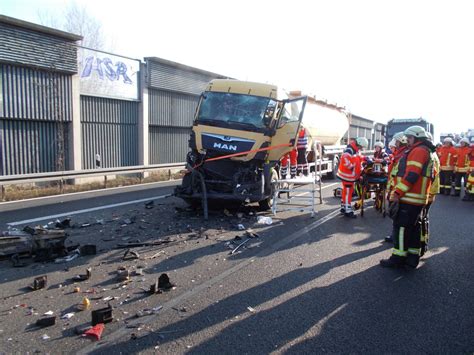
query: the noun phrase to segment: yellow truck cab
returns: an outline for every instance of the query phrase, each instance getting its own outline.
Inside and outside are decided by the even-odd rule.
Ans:
[[[229,201],[241,203],[258,202],[263,209],[271,208],[273,194],[271,181],[278,178],[278,165],[281,157],[293,149],[303,116],[307,98],[303,96],[292,98],[278,98],[278,89],[274,85],[226,79],[216,79],[209,83],[200,98],[196,112],[189,144],[190,150],[186,158],[187,172],[183,178],[182,185],[176,188],[175,194],[192,204],[205,203],[207,208],[207,201]]]

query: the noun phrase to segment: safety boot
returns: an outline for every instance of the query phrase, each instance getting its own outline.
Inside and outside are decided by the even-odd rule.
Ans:
[[[414,269],[416,269],[419,263],[420,257],[419,255],[412,254],[408,254],[408,255],[405,261],[405,264]]]
[[[399,256],[393,255],[389,257],[391,258],[380,260],[380,264],[382,267],[393,268],[403,268],[405,264],[405,258]]]
[[[350,218],[357,218],[357,216],[353,213],[355,212],[351,211],[349,212],[345,212],[344,215],[345,217]]]
[[[386,236],[384,239],[384,241],[388,243],[392,243],[394,242],[392,236],[390,235],[391,236]]]

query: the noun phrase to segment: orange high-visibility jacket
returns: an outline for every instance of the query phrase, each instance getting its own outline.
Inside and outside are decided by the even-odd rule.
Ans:
[[[456,149],[457,151],[457,155],[455,167],[455,171],[457,172],[464,173],[469,171],[469,156],[470,150],[471,150],[469,146],[464,146],[466,147],[460,147]]]
[[[348,145],[341,157],[338,169],[337,176],[342,180],[352,182],[358,180],[361,172],[361,157],[358,153],[358,149],[355,143],[353,142]]]
[[[453,171],[454,169],[456,156],[457,152],[455,147],[451,146],[447,146],[449,147],[443,145],[438,151],[437,151],[440,162],[440,167],[442,171]]]
[[[421,141],[416,143],[408,149],[404,156],[400,160],[398,166],[398,170],[394,192],[398,194],[401,202],[414,205],[426,205],[428,201],[429,193],[434,175],[434,164],[431,155],[432,149],[428,146],[429,142]]]

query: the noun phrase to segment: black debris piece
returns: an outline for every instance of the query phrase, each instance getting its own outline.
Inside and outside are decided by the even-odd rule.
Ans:
[[[155,283],[151,285],[150,286],[149,293],[151,294],[155,294],[162,293],[162,292],[159,287],[159,281],[157,280],[155,280]]]
[[[56,316],[50,316],[52,317],[47,317],[39,319],[36,321],[36,325],[40,327],[47,327],[55,325],[56,321]]]
[[[47,275],[43,275],[35,278],[32,285],[30,285],[30,288],[33,290],[37,290],[45,288],[47,285]]]
[[[138,252],[135,251],[130,249],[127,249],[124,254],[122,259],[123,261],[128,260],[130,260],[139,259],[139,255]]]
[[[86,270],[86,274],[78,275],[77,275],[73,277],[73,281],[79,282],[82,281],[88,280],[91,276],[91,268],[87,268]]]
[[[174,287],[175,285],[171,283],[168,275],[164,273],[162,274],[161,274],[158,280],[158,287],[159,289],[168,290]]]
[[[70,221],[71,223],[71,218],[67,218],[62,221],[56,221],[55,227],[61,229],[70,228],[71,226]]]
[[[108,307],[92,311],[92,326],[94,326],[100,323],[104,324],[109,323],[113,321],[112,308],[110,304],[109,303]]]
[[[154,208],[154,201],[152,200],[153,201],[149,201],[145,203],[145,207],[146,209],[150,209]]]

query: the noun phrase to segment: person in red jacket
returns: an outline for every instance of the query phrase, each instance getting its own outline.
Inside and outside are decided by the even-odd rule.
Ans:
[[[457,152],[453,145],[453,141],[451,137],[446,137],[443,142],[443,146],[436,150],[440,161],[440,194],[450,195],[451,192],[452,176],[454,169],[456,156]]]
[[[455,173],[454,174],[455,188],[453,196],[460,196],[462,180],[464,181],[464,186],[466,186],[467,180],[467,174],[469,170],[469,154],[470,152],[469,141],[466,137],[460,140],[460,147],[456,148],[457,153],[456,154],[456,161],[454,169]]]
[[[352,139],[342,154],[337,173],[337,177],[342,180],[341,212],[347,217],[352,218],[356,218],[351,204],[352,202],[352,197],[354,190],[354,183],[359,179],[361,171],[362,158],[360,154],[360,150],[368,147],[368,140],[364,137],[359,137],[355,139]]]
[[[297,149],[295,148],[289,153],[283,156],[281,160],[281,176],[282,180],[287,178],[288,168],[288,162],[290,166],[290,178],[293,179],[296,177],[297,167]]]
[[[404,132],[408,142],[408,149],[399,162],[394,189],[390,196],[390,205],[391,215],[396,232],[394,240],[394,246],[390,258],[381,260],[380,264],[384,267],[400,267],[406,265],[416,269],[419,262],[421,250],[421,211],[428,202],[429,193],[434,175],[434,163],[431,155],[435,150],[434,145],[429,141],[427,132],[421,126],[411,126]]]
[[[470,169],[468,173],[465,194],[462,200],[465,201],[474,201],[474,138],[471,138],[470,150],[469,157],[469,169]]]

